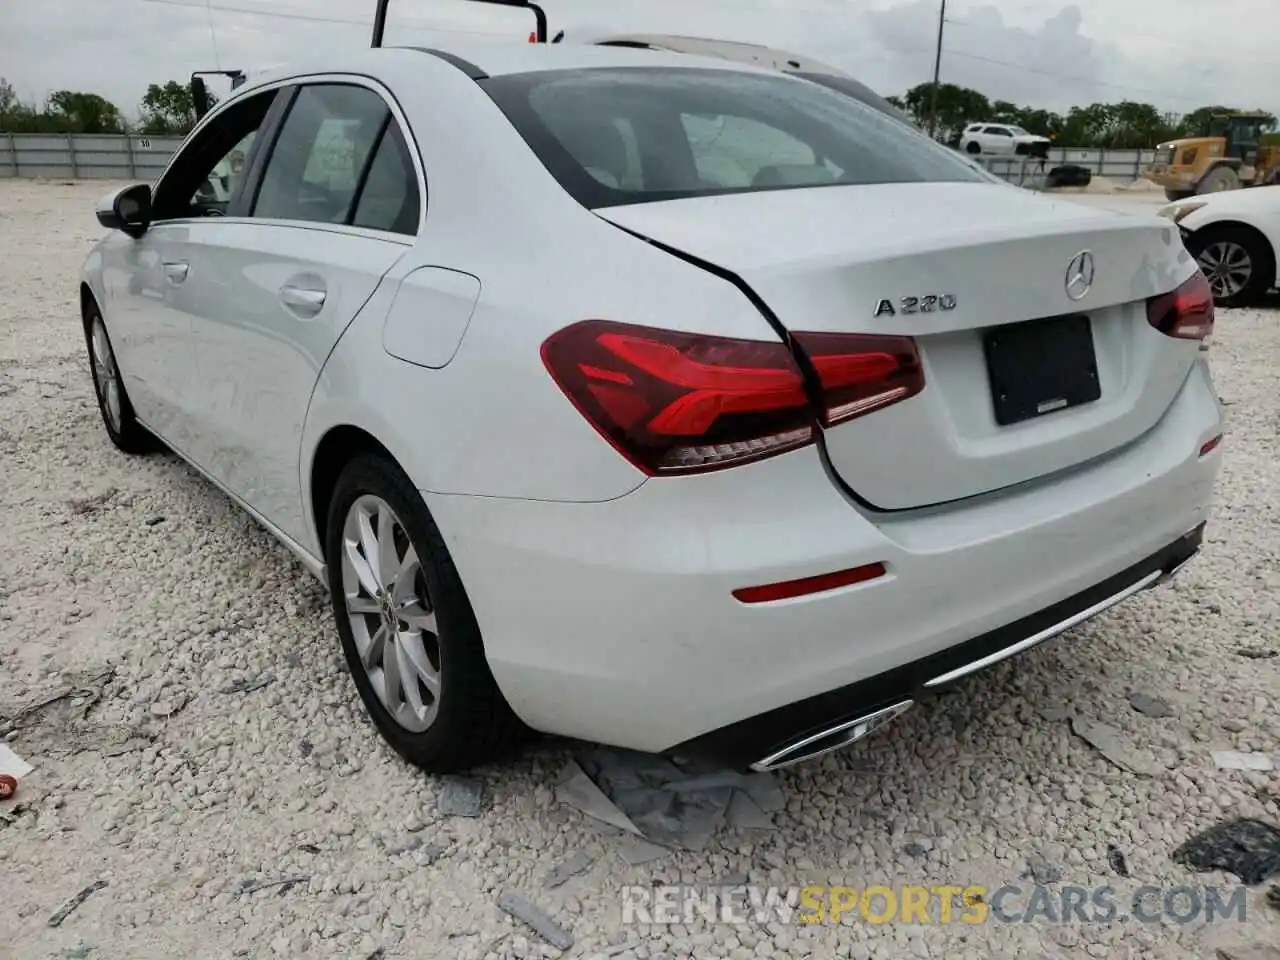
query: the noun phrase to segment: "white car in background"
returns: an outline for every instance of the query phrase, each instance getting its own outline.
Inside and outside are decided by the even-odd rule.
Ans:
[[[963,152],[973,155],[1013,156],[1018,155],[1036,155],[1038,149],[1043,152],[1051,142],[1047,137],[1032,134],[1015,125],[996,123],[977,123],[968,125],[961,134],[959,147]]]
[[[721,60],[604,46],[488,43],[437,50],[384,48],[340,54],[246,82],[199,123],[156,184],[127,187],[103,199],[97,216],[110,231],[85,262],[79,302],[105,432],[122,451],[141,452],[157,437],[224,490],[328,585],[335,625],[357,691],[381,736],[409,761],[439,772],[483,763],[527,728],[625,747],[771,770],[847,745],[960,679],[1030,648],[1171,576],[1199,550],[1221,460],[1222,416],[1203,345],[1214,324],[1209,288],[1166,219],[1118,216],[991,184],[953,152],[900,123],[815,83]],[[201,187],[225,156],[249,144],[228,201],[202,199]]]
[[[1162,208],[1158,213],[1178,224],[1185,244],[1208,279],[1216,301],[1223,306],[1242,306],[1254,303],[1277,285],[1277,264],[1280,259],[1280,186],[1262,186],[1203,195],[1174,202]]]

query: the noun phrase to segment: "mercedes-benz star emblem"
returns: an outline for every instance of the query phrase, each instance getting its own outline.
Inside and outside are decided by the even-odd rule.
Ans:
[[[1073,301],[1079,301],[1087,295],[1093,284],[1095,272],[1094,258],[1090,251],[1086,250],[1075,255],[1070,262],[1067,269],[1065,279],[1065,288],[1067,296]]]

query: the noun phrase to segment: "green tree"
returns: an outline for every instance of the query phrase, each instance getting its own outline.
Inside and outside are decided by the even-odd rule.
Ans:
[[[986,96],[975,90],[949,83],[938,84],[936,138],[948,142],[955,139],[968,123],[990,119],[992,107]],[[923,83],[907,91],[903,98],[908,111],[918,123],[927,128],[929,122],[933,99],[933,83]]]
[[[141,103],[143,132],[158,135],[183,135],[190,131],[197,119],[191,87],[174,79],[165,83],[149,85]],[[209,93],[210,106],[216,101],[216,97]]]
[[[124,126],[118,107],[98,94],[66,90],[60,90],[50,96],[46,113],[50,118],[70,132],[94,134],[123,132]]]
[[[12,85],[4,77],[0,77],[0,123],[18,104],[16,93]]]

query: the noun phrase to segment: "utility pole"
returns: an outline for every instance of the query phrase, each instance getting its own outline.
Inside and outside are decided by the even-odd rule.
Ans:
[[[941,0],[938,27],[937,41],[928,129],[931,137],[936,136],[938,91],[946,8],[946,0]]]

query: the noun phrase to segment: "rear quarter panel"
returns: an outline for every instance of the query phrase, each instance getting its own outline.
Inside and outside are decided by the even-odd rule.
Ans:
[[[425,55],[415,73],[381,77],[402,103],[422,158],[428,186],[426,223],[415,247],[391,271],[339,343],[318,378],[303,434],[300,482],[307,498],[315,448],[330,429],[349,424],[373,434],[397,459],[420,489],[430,493],[574,502],[600,502],[623,496],[644,483],[645,475],[625,461],[577,412],[543,367],[539,348],[552,332],[583,319],[598,318],[775,341],[772,329],[735,287],[661,251],[600,219],[566,194],[483,91],[455,67]],[[455,355],[439,370],[398,359],[384,349],[385,321],[400,279],[423,266],[459,271],[478,278],[482,288]],[[398,354],[411,333],[397,320]],[[422,316],[424,338],[433,318]]]

